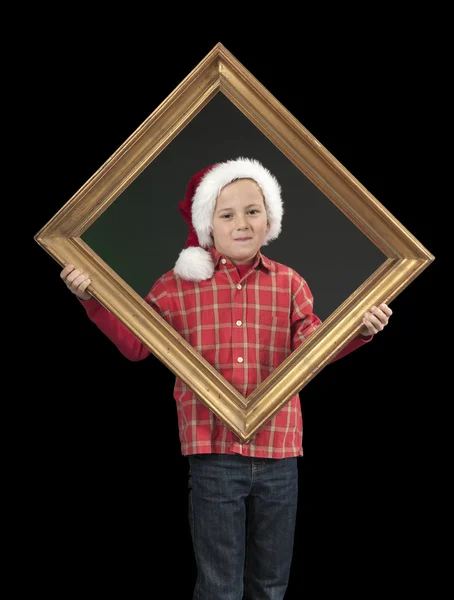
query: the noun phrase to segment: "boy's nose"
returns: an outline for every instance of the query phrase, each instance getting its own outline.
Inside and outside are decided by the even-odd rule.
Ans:
[[[250,228],[246,218],[242,217],[238,217],[237,224],[238,229]]]

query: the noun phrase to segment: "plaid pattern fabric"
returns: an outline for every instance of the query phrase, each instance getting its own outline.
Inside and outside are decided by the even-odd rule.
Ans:
[[[215,263],[215,272],[211,279],[195,283],[183,280],[171,270],[158,279],[146,297],[146,301],[228,381],[246,398],[290,354],[312,334],[322,321],[313,313],[313,297],[305,280],[292,269],[267,258],[259,251],[253,265],[238,267],[212,247],[210,251]],[[174,389],[182,454],[207,453],[238,453],[243,455],[267,458],[280,458],[302,455],[303,425],[299,394],[295,395],[248,443],[241,443],[235,434],[203,404],[183,381],[177,378]],[[93,299],[83,303],[91,320],[113,341],[124,355],[131,360],[141,360],[150,353],[125,326]],[[358,337],[336,356],[335,361],[369,340]]]

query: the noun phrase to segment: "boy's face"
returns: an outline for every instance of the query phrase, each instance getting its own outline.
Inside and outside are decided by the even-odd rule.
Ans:
[[[249,179],[241,179],[224,187],[217,199],[213,219],[213,236],[215,249],[227,257],[235,264],[251,264],[264,241],[266,234],[269,229],[263,195],[257,183]]]

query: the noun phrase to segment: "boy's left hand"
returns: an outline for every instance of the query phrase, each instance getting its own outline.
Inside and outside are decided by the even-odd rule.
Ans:
[[[367,337],[375,334],[383,330],[388,323],[393,311],[385,304],[380,304],[378,308],[373,306],[370,311],[365,313],[363,320],[363,324],[359,332],[360,335]]]

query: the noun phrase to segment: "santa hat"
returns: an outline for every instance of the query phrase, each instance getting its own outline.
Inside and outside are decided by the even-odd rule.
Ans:
[[[187,187],[184,199],[178,206],[181,213],[190,227],[185,249],[181,251],[174,267],[174,273],[178,275],[183,279],[196,282],[212,278],[214,271],[214,265],[211,254],[207,249],[213,245],[213,238],[211,237],[212,223],[217,197],[225,186],[236,180],[245,178],[254,180],[260,187],[264,197],[268,220],[270,226],[265,238],[263,245],[267,245],[271,241],[277,238],[280,233],[283,213],[283,205],[281,197],[281,188],[276,178],[258,160],[241,157],[237,159],[215,164],[200,171],[192,176]]]

